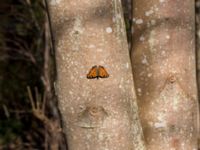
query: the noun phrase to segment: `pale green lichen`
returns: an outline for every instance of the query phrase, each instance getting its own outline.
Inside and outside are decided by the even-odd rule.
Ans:
[[[62,0],[50,0],[50,5],[58,5],[61,1]]]
[[[155,52],[156,50],[155,46],[156,46],[157,43],[155,42],[157,41],[156,38],[156,33],[153,29],[150,33],[149,40],[148,40],[150,48],[151,53],[152,52]]]
[[[81,16],[77,16],[75,19],[72,30],[71,31],[69,34],[71,36],[71,40],[70,38],[72,45],[72,50],[78,51],[80,47],[80,42],[79,44],[80,40],[80,37],[83,32],[84,32],[84,28],[82,24],[82,18]]]

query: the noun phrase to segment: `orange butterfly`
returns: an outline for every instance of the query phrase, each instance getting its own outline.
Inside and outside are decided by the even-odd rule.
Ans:
[[[92,67],[87,75],[88,80],[89,79],[91,79],[98,78],[96,79],[101,78],[105,78],[109,77],[109,75],[104,67],[102,66],[97,67],[97,65],[96,65]]]

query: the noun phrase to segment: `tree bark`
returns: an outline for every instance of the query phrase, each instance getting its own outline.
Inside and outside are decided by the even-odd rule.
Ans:
[[[134,31],[133,36],[133,47],[131,56],[138,101],[139,110],[145,138],[148,150],[167,150],[171,149],[178,150],[192,150],[197,149],[197,117],[198,111],[195,63],[195,44],[194,7],[194,0],[186,0],[182,1],[178,0],[135,0],[133,6],[133,27]]]
[[[134,89],[127,43],[120,0],[60,0],[51,0],[49,4],[54,32],[55,40],[58,79],[57,80],[57,88],[59,100],[59,107],[63,120],[63,125],[67,138],[69,150],[122,150],[145,149],[142,139],[142,132],[138,118],[136,100]],[[109,78],[91,79],[87,79],[86,76],[89,71],[95,65],[103,65],[109,74]]]

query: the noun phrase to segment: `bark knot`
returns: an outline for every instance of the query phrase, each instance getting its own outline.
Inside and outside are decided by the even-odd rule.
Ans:
[[[86,128],[93,128],[100,127],[102,126],[105,119],[108,115],[104,108],[101,106],[87,106],[83,111],[79,113],[78,118],[78,126]]]
[[[174,74],[170,74],[168,78],[169,83],[173,83],[176,82],[177,79],[175,75]]]

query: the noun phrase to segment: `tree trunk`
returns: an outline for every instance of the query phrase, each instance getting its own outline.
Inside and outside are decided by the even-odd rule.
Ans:
[[[51,0],[49,4],[54,32],[55,40],[57,67],[57,88],[59,100],[59,107],[63,120],[63,125],[68,141],[69,150],[129,150],[138,149],[143,150],[142,131],[138,120],[136,100],[135,96],[127,44],[125,31],[120,0],[70,0],[66,1],[62,0]],[[87,79],[86,76],[91,68],[96,65],[102,65],[107,71],[110,77],[97,79]]]
[[[197,94],[195,66],[195,46],[194,5],[194,0],[186,0],[182,1],[178,0],[135,0],[133,6],[133,25],[134,31],[133,36],[132,62],[135,82],[138,99],[139,110],[145,138],[148,150],[167,150],[171,149],[178,150],[192,150],[197,149]]]

